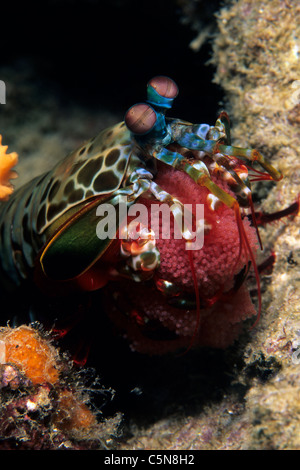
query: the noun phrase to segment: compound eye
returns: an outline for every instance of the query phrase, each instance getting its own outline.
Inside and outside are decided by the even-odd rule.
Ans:
[[[171,99],[175,99],[178,94],[179,91],[177,86],[175,82],[171,79],[165,76],[156,76],[149,81],[148,86],[149,86],[153,87],[160,96]]]
[[[154,126],[156,122],[157,118],[156,114],[152,107],[146,104],[142,103],[134,105],[126,112],[124,120],[126,125],[131,132],[135,134],[142,135],[147,133],[151,131]]]

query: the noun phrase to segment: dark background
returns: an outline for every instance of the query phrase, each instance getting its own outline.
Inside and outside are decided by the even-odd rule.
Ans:
[[[171,76],[179,85],[180,93],[174,106],[173,116],[196,122],[214,123],[217,114],[221,93],[218,87],[212,83],[214,68],[205,64],[210,57],[212,47],[208,41],[197,54],[188,47],[197,34],[192,28],[177,0],[154,0],[150,1],[132,0],[86,0],[82,1],[62,0],[44,0],[39,2],[26,1],[20,2],[11,1],[1,5],[0,54],[0,65],[16,65],[16,71],[24,62],[29,61],[34,67],[37,79],[48,87],[66,103],[75,101],[82,105],[97,108],[105,108],[117,113],[122,113],[135,102],[144,98],[146,82],[153,76],[159,74]],[[198,6],[192,11],[193,20],[204,25],[215,22],[214,12],[218,9],[219,1],[193,3]]]

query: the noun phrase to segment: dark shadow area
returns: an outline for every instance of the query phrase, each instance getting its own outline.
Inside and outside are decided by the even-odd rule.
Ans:
[[[178,83],[180,92],[173,109],[173,115],[190,121],[214,123],[221,94],[218,87],[212,83],[213,67],[205,65],[210,56],[211,51],[209,42],[197,54],[189,48],[189,44],[196,34],[188,25],[183,25],[181,19],[181,11],[175,0],[144,2],[134,0],[64,1],[48,0],[40,3],[32,2],[21,3],[12,1],[2,6],[1,47],[0,65],[17,64],[16,72],[27,60],[33,64],[38,80],[53,91],[55,99],[60,98],[62,105],[75,102],[86,107],[108,109],[119,114],[125,112],[128,107],[145,98],[145,85],[150,78],[159,74],[168,75]]]
[[[55,342],[62,352],[67,351],[76,362],[87,358],[84,369],[86,377],[98,377],[101,386],[115,391],[113,399],[107,399],[101,393],[97,393],[97,386],[91,396],[91,400],[96,409],[101,409],[105,418],[119,412],[123,413],[125,430],[128,422],[133,422],[138,425],[145,426],[172,415],[183,416],[195,416],[203,410],[205,406],[220,402],[226,396],[234,395],[237,402],[242,403],[248,385],[239,381],[238,377],[244,365],[241,344],[236,344],[226,350],[204,348],[196,350],[180,351],[161,356],[150,356],[131,351],[128,343],[110,321],[101,301],[101,291],[90,294],[73,296],[70,298],[47,298],[36,293],[29,297],[35,299],[30,308],[24,308],[23,318],[19,316],[20,308],[16,305],[15,311],[19,313],[15,317],[16,325],[29,322],[27,311],[32,312],[31,320],[35,320],[46,329],[54,326],[56,330],[70,329],[64,338]],[[244,345],[248,341],[244,337]],[[25,304],[23,295],[23,307]],[[79,373],[82,367],[78,367]]]

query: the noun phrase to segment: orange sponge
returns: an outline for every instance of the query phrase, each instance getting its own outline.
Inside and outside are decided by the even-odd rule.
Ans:
[[[40,384],[46,382],[53,384],[59,379],[59,367],[57,363],[57,353],[54,347],[48,341],[43,338],[33,329],[24,325],[14,329],[8,328],[2,328],[0,331],[0,340],[2,352],[2,358],[1,362],[6,363],[10,362],[18,366],[21,371],[35,384]]]

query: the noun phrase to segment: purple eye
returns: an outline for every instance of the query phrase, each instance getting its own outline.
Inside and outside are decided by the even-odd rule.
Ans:
[[[178,94],[178,88],[175,82],[171,79],[165,76],[156,76],[149,81],[148,86],[149,86],[153,87],[160,96],[171,99],[175,99]]]
[[[156,114],[153,108],[146,104],[141,103],[134,105],[126,112],[124,120],[126,125],[131,132],[135,134],[142,135],[148,133],[154,126],[156,122],[157,118]]]

